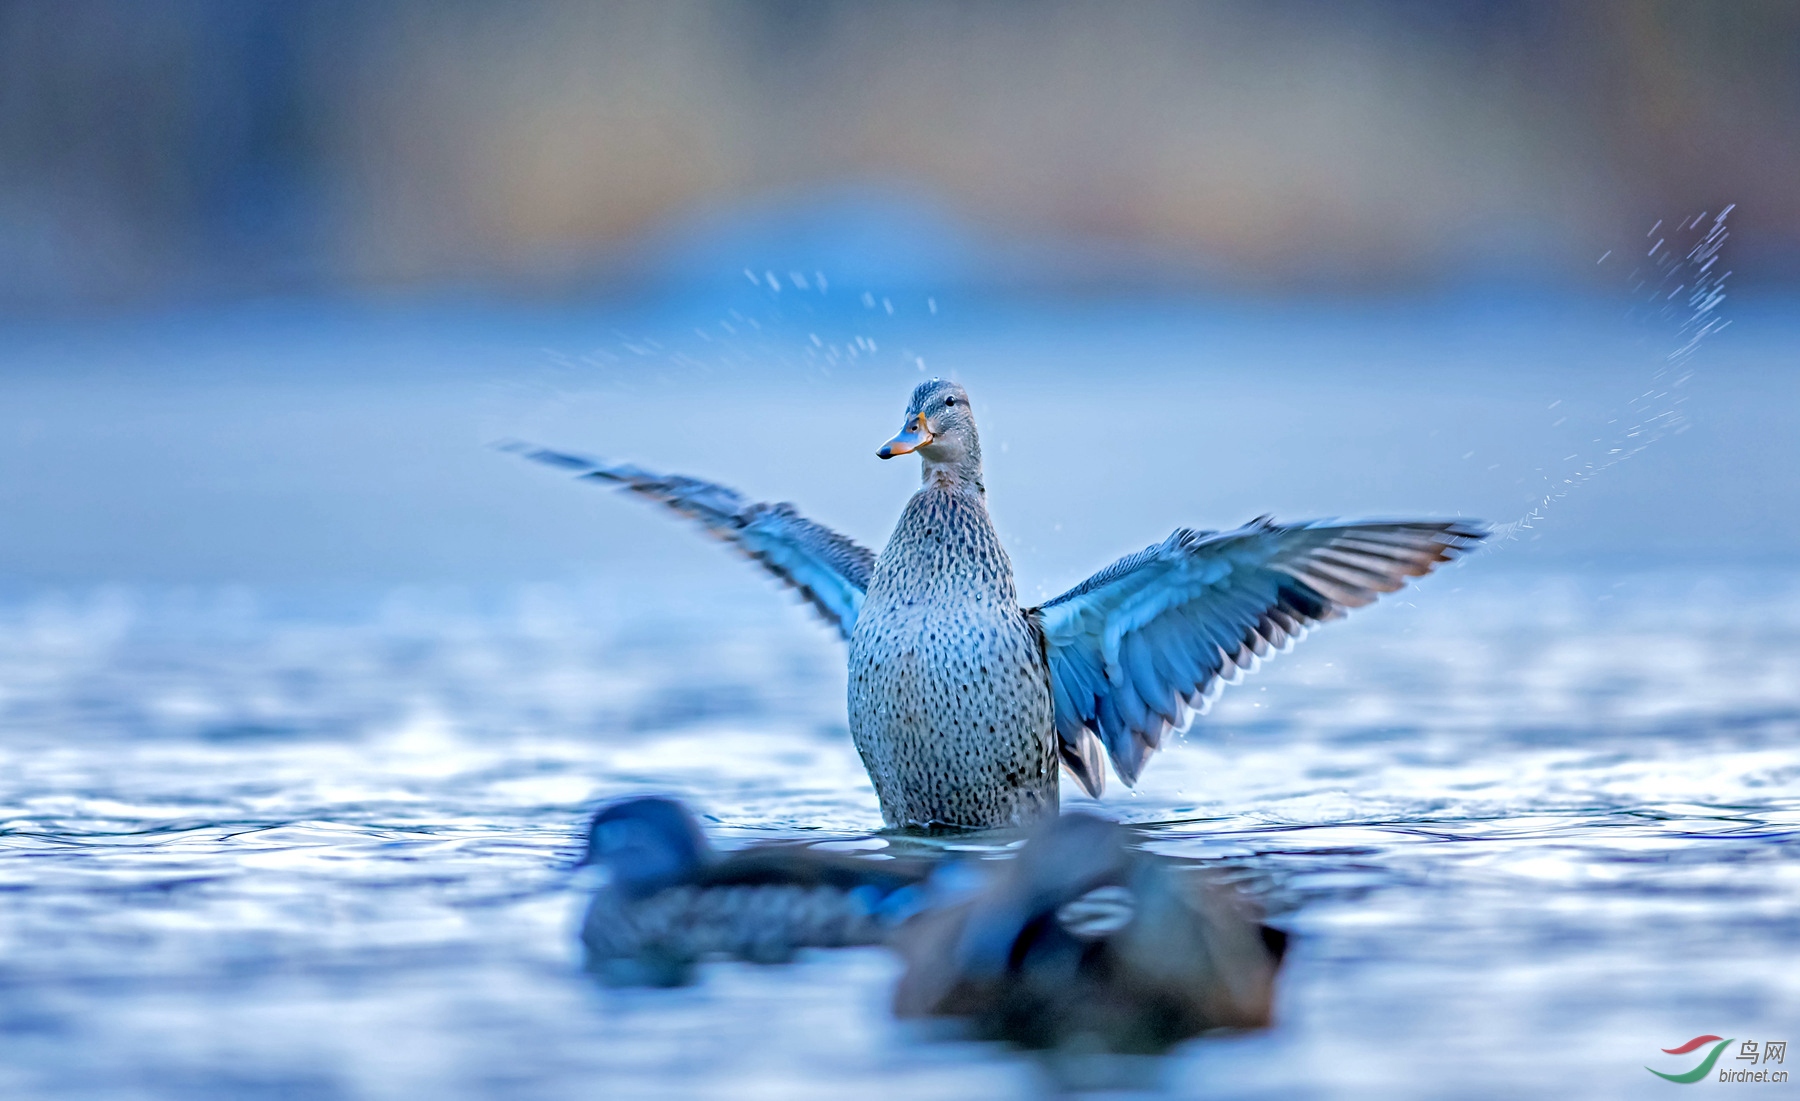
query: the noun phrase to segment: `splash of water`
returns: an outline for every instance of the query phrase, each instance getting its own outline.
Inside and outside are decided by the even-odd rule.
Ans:
[[[707,321],[673,326],[658,339],[613,330],[609,339],[582,353],[547,347],[539,349],[541,360],[554,377],[555,396],[600,385],[613,390],[634,390],[675,380],[703,381],[719,375],[774,369],[828,376],[839,370],[883,370],[913,374],[926,371],[924,356],[903,342],[921,320],[935,321],[939,311],[936,299],[883,295],[872,290],[850,291],[834,284],[824,271],[777,271],[745,268],[742,273],[749,286],[730,296],[730,306]]]
[[[1654,239],[1643,260],[1628,274],[1631,318],[1652,330],[1663,330],[1657,339],[1673,344],[1673,349],[1659,355],[1643,389],[1626,402],[1628,427],[1608,444],[1606,450],[1546,489],[1540,501],[1516,521],[1497,525],[1490,546],[1513,540],[1545,518],[1551,508],[1610,469],[1640,453],[1666,437],[1686,430],[1690,423],[1682,408],[1686,398],[1684,389],[1694,376],[1691,362],[1704,341],[1730,324],[1719,312],[1726,296],[1725,283],[1732,273],[1719,262],[1728,235],[1727,218],[1736,205],[1731,203],[1708,220],[1710,212],[1702,212],[1668,230],[1660,219],[1645,235]],[[1611,249],[1596,262],[1604,265],[1617,251]]]

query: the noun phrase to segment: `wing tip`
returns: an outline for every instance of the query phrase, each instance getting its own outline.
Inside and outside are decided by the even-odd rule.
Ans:
[[[1087,796],[1097,800],[1104,794],[1106,782],[1105,759],[1091,759],[1086,747],[1073,748],[1059,738],[1058,753],[1063,766],[1068,775]],[[1084,740],[1093,738],[1092,733],[1083,733]]]
[[[488,444],[492,449],[503,453],[516,455],[533,462],[587,476],[614,477],[613,471],[605,463],[599,460],[553,449],[515,438],[504,438]]]

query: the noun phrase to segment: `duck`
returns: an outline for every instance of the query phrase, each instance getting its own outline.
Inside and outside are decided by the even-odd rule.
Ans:
[[[611,986],[676,987],[694,982],[697,964],[713,956],[766,964],[789,962],[800,950],[881,944],[923,898],[922,889],[933,868],[917,858],[884,858],[823,851],[801,842],[767,842],[725,854],[714,850],[688,806],[669,796],[640,794],[599,806],[588,824],[585,851],[575,868],[596,870],[601,881],[588,903],[580,927],[585,969]]]
[[[917,454],[922,478],[879,555],[782,503],[754,502],[729,487],[689,476],[661,474],[516,441],[500,447],[592,482],[615,486],[683,515],[796,591],[848,644],[847,723],[889,829],[926,833],[1028,828],[1060,811],[1060,774],[1097,800],[1105,789],[1108,760],[1117,779],[1131,787],[1171,730],[1184,730],[1222,691],[1320,625],[1370,603],[1466,552],[1487,536],[1486,526],[1463,519],[1278,523],[1266,515],[1230,531],[1178,529],[1163,541],[1119,559],[1072,588],[1036,606],[1020,605],[1012,565],[988,513],[980,442],[969,394],[955,381],[933,378],[913,389],[899,432],[876,449],[878,459]]]
[[[964,1020],[975,1037],[1039,1051],[1096,1051],[1122,1055],[1159,1055],[1178,1043],[1214,1029],[1260,1029],[1272,1024],[1276,977],[1288,945],[1287,933],[1262,923],[1252,903],[1213,874],[1134,849],[1131,830],[1096,815],[1075,810],[1040,826],[1012,859],[986,861],[985,883],[961,897],[923,909],[905,922],[892,942],[905,967],[893,994],[893,1012],[901,1019],[944,1017]]]

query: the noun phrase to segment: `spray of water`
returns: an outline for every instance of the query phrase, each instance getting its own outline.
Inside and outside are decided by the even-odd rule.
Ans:
[[[851,290],[834,284],[824,272],[743,269],[748,286],[729,296],[731,306],[705,323],[671,328],[658,339],[613,330],[610,339],[582,353],[540,348],[541,359],[551,375],[567,376],[569,392],[600,386],[628,391],[684,380],[703,383],[716,376],[768,370],[803,371],[826,377],[845,370],[881,370],[914,374],[926,371],[925,357],[904,344],[904,338],[921,320],[934,321],[939,313],[936,298]]]
[[[1497,525],[1490,546],[1508,542],[1543,521],[1554,506],[1605,472],[1669,436],[1684,431],[1689,423],[1684,411],[1685,389],[1693,377],[1692,360],[1704,341],[1730,325],[1720,312],[1730,271],[1720,262],[1733,203],[1714,215],[1704,211],[1670,228],[1660,219],[1645,235],[1654,242],[1627,277],[1631,318],[1649,330],[1658,352],[1643,388],[1626,402],[1625,429],[1599,453],[1546,489],[1540,501],[1516,521]],[[1618,249],[1602,254],[1597,264],[1617,263]]]

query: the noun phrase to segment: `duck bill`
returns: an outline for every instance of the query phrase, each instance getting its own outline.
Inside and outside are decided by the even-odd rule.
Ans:
[[[918,412],[910,418],[900,433],[880,447],[877,452],[878,457],[885,459],[913,452],[923,446],[930,444],[934,438],[927,426],[925,415]]]

